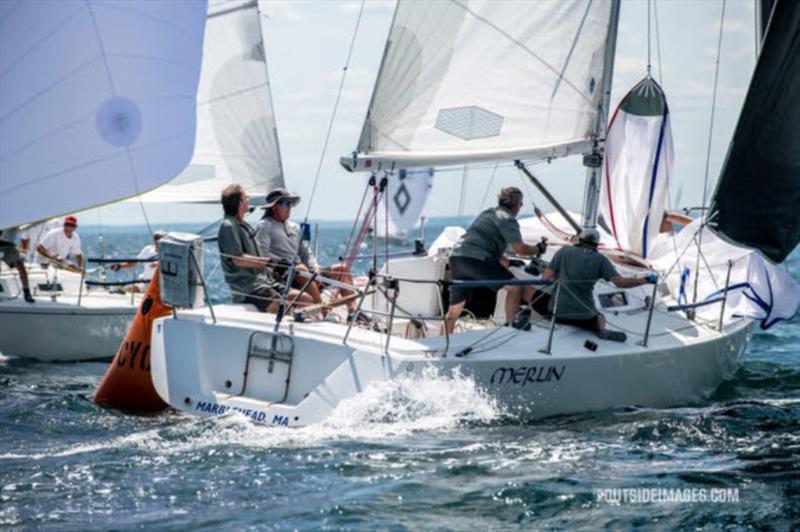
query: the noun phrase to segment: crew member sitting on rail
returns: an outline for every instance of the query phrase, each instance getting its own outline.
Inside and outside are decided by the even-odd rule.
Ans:
[[[540,314],[545,315],[555,313],[557,321],[593,331],[602,339],[618,341],[626,341],[626,336],[623,332],[606,330],[604,317],[597,309],[594,303],[593,291],[595,283],[602,278],[620,288],[631,288],[658,281],[655,273],[651,273],[644,277],[624,277],[620,275],[607,257],[597,250],[601,234],[595,228],[584,228],[580,233],[578,243],[563,247],[557,251],[543,273],[541,278],[555,281],[560,284],[557,306],[554,310],[553,295],[556,289],[554,285],[538,291],[533,301],[533,309]]]
[[[17,228],[9,228],[0,231],[0,258],[11,268],[16,268],[23,287],[24,300],[29,303],[34,303],[35,301],[30,292],[27,271],[23,260],[16,246]]]
[[[81,240],[76,230],[78,223],[76,216],[65,216],[62,228],[53,229],[44,236],[36,247],[37,252],[43,257],[49,261],[63,264],[68,269],[72,265],[67,262],[68,256],[74,256],[79,270],[83,270],[83,256],[81,248]]]
[[[519,225],[516,217],[523,205],[523,194],[517,187],[508,187],[502,189],[498,197],[498,205],[482,212],[471,225],[456,245],[449,259],[451,280],[514,280],[514,275],[508,270],[509,260],[504,254],[509,244],[514,252],[521,256],[528,255],[539,256],[544,253],[546,246],[543,242],[533,246],[523,243]],[[460,317],[472,289],[453,284],[450,290],[450,305],[446,317],[446,326],[450,333],[454,330],[456,320]],[[507,293],[505,305],[506,319],[511,322],[518,312],[521,300],[529,302],[534,292],[533,286],[505,286]],[[491,288],[496,291],[502,287],[496,286]]]
[[[265,212],[257,227],[256,240],[262,256],[268,257],[277,262],[276,271],[281,277],[285,277],[291,264],[294,260],[296,270],[316,273],[340,282],[352,285],[353,281],[349,268],[344,264],[335,264],[322,269],[309,248],[307,240],[302,239],[301,227],[290,219],[292,208],[300,202],[300,196],[290,194],[285,188],[275,188],[266,195]],[[316,304],[322,302],[319,286],[315,281],[306,286],[306,291]],[[292,282],[295,287],[305,286],[308,280],[305,276],[295,275]],[[351,290],[341,289],[335,292],[345,296],[352,294]],[[355,300],[348,303],[349,311],[354,311]]]
[[[261,312],[277,313],[282,297],[281,292],[283,285],[275,280],[269,267],[269,259],[261,256],[255,238],[255,231],[243,218],[250,208],[248,196],[240,185],[233,184],[222,190],[221,201],[225,215],[218,232],[218,243],[223,271],[234,302],[254,304]],[[298,290],[291,289],[288,293],[288,302],[297,299],[296,306],[305,306],[313,301],[308,294],[300,294]]]
[[[156,230],[153,234],[153,243],[143,247],[135,259],[138,261],[145,261],[143,270],[137,279],[145,286],[142,287],[137,284],[130,285],[129,291],[134,292],[139,292],[144,290],[149,283],[158,267],[158,251],[159,241],[166,233],[160,230]],[[121,269],[128,269],[136,266],[137,262],[124,262],[122,263],[115,263],[110,266],[111,271],[118,271]]]

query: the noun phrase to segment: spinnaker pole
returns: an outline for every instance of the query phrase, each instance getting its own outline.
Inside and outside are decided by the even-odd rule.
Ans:
[[[592,228],[596,227],[597,222],[605,141],[607,132],[614,62],[619,20],[620,0],[612,0],[608,34],[606,38],[605,58],[603,71],[602,90],[602,95],[599,106],[594,136],[594,144],[591,152],[584,155],[583,165],[587,167],[586,184],[583,212],[583,226]]]

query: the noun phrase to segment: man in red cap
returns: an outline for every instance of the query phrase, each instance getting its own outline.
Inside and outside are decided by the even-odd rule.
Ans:
[[[45,235],[37,246],[37,252],[45,258],[54,261],[65,262],[69,256],[73,256],[79,269],[83,270],[83,258],[80,238],[76,231],[78,222],[76,216],[65,216],[62,228],[52,230]]]

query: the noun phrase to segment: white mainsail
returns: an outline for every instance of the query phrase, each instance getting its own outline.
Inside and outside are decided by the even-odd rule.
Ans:
[[[464,0],[399,0],[379,74],[355,156],[340,159],[347,170],[461,164],[483,160],[548,158],[589,151],[595,131],[598,107],[601,102],[606,43],[611,21],[611,2],[594,0],[508,1]]]
[[[154,2],[147,0],[106,1],[94,0],[0,2],[0,228],[24,224],[140,194],[175,177],[189,162],[194,148],[196,94],[199,79],[206,10],[205,2],[182,1]]]
[[[255,202],[263,199],[269,189],[284,185],[283,173],[267,68],[258,4],[256,0],[213,0],[209,2],[202,69],[198,93],[196,145],[194,155],[188,167],[173,181],[141,197],[141,201],[179,203],[219,203],[220,191],[233,182],[242,185]]]

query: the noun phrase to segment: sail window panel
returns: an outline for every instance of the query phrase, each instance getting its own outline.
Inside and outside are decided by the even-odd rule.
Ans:
[[[499,135],[502,129],[503,117],[476,106],[440,110],[436,122],[436,128],[465,140],[470,140],[491,137]]]
[[[198,95],[196,144],[193,158],[186,170],[171,182],[141,197],[142,202],[156,202],[213,203],[219,201],[219,193],[227,184],[238,183],[257,201],[265,196],[268,189],[284,185],[283,173],[258,10],[256,2],[209,2],[202,71]],[[213,177],[198,183],[192,177],[198,167],[209,169]]]
[[[387,152],[469,153],[564,144],[589,138],[594,130],[602,76],[604,51],[610,13],[610,2],[574,1],[549,2],[496,2],[464,1],[399,3],[358,150],[369,155]],[[485,116],[484,112],[503,119],[499,132],[496,122],[477,120],[486,131],[467,131],[469,119]]]

